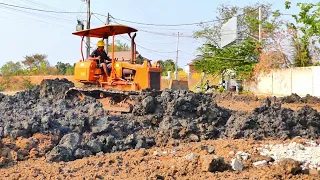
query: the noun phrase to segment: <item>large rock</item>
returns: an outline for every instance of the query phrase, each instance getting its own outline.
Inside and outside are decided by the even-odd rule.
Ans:
[[[133,112],[136,115],[140,115],[140,116],[144,115],[155,112],[156,106],[155,100],[153,96],[148,96],[139,101],[138,102],[134,107]]]
[[[111,125],[108,121],[108,118],[99,118],[101,119],[94,120],[92,123],[91,132],[94,133],[105,133],[109,131],[111,131]]]
[[[243,166],[242,162],[237,159],[238,158],[234,158],[233,160],[232,158],[231,165],[232,169],[236,171],[242,171],[243,170]]]
[[[59,145],[67,148],[73,152],[77,149],[81,141],[81,135],[77,133],[69,133],[71,134],[67,134],[62,137],[59,143]]]
[[[78,149],[74,152],[74,156],[77,160],[78,159],[85,157],[88,157],[93,154],[92,153],[90,150],[85,150],[78,148],[80,149]]]
[[[102,141],[101,143],[99,139],[95,139],[90,141],[87,143],[87,145],[89,149],[92,153],[97,153],[102,151],[102,145],[103,147]]]
[[[74,84],[66,79],[64,78],[62,79],[53,79],[55,80],[48,79],[46,80],[41,82],[40,87],[40,97],[42,98],[59,99],[64,97],[65,96],[65,92],[69,90],[70,88],[74,87]]]
[[[68,148],[64,146],[59,145],[55,147],[50,151],[50,152],[46,154],[46,160],[52,162],[54,162],[65,161],[65,162],[74,160],[73,154],[71,150],[71,149]]]
[[[253,163],[253,166],[257,167],[266,165],[269,163],[265,160],[261,160],[263,161],[258,161]]]

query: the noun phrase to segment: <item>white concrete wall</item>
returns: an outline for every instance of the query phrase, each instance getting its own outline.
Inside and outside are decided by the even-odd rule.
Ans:
[[[272,72],[272,94],[277,95],[282,95],[291,94],[292,87],[291,80],[291,69],[284,69],[280,70]]]
[[[314,96],[320,97],[320,66],[316,66],[318,67],[314,67],[313,70],[313,92]]]
[[[292,69],[292,92],[297,94],[300,96],[304,96],[308,94],[313,95],[312,92],[313,94],[313,69],[311,68],[299,68],[295,69]]]
[[[300,96],[305,96],[308,94],[320,97],[320,66],[316,66],[316,67],[294,68],[287,69],[273,70],[268,74],[261,75],[257,78],[257,82],[250,83],[249,89],[257,94],[273,95],[278,96],[282,96],[290,95],[294,92]]]

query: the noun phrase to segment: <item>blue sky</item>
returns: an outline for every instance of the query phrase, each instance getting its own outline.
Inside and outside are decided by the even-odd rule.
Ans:
[[[1,48],[2,59],[0,62],[0,67],[8,61],[21,61],[25,55],[30,55],[36,53],[40,53],[47,54],[50,64],[54,65],[59,61],[64,62],[75,63],[81,58],[80,51],[80,37],[70,34],[75,31],[77,17],[85,20],[85,14],[57,14],[37,12],[28,10],[23,10],[9,9],[0,4],[0,21],[1,27],[0,31],[2,43]],[[212,20],[216,17],[216,8],[220,3],[227,2],[241,6],[258,2],[253,0],[246,1],[234,0],[225,1],[221,0],[163,0],[159,1],[141,0],[123,0],[119,1],[103,0],[91,0],[91,11],[97,13],[107,15],[108,11],[114,18],[129,20],[137,22],[160,24],[176,24],[191,23]],[[179,31],[184,36],[191,36],[194,30],[198,30],[198,26],[159,27],[133,24],[117,21],[117,22],[135,27],[139,30],[144,30],[166,34],[172,34],[172,36],[164,36],[138,31],[136,39],[137,44],[145,48],[138,47],[137,50],[144,56],[153,60],[176,58],[176,43],[177,39],[174,35]],[[27,7],[50,10],[63,11],[84,11],[83,0],[0,0],[0,2]],[[196,48],[200,46],[201,42],[189,37],[180,37],[179,66],[184,66],[193,59],[196,54]],[[273,8],[283,10],[285,0],[266,0],[262,1],[274,4]],[[99,27],[105,19],[103,16],[98,16],[100,20],[92,16],[92,22],[91,27]],[[121,37],[115,39],[118,39],[129,44],[129,42]],[[295,9],[282,12],[289,13],[294,13]],[[312,0],[302,2],[317,2]],[[294,5],[298,1],[292,1]],[[94,45],[97,40],[93,40]]]

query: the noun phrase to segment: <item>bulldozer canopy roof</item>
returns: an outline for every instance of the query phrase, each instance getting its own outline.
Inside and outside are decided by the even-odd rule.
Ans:
[[[108,36],[123,34],[127,33],[136,32],[137,30],[133,28],[127,26],[121,25],[107,25],[100,27],[96,28],[79,31],[72,33],[73,34],[79,36],[85,36],[99,38],[105,38]]]

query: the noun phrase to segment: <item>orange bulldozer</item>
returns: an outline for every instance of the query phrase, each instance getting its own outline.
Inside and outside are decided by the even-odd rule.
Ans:
[[[138,95],[144,90],[151,89],[160,90],[161,86],[161,74],[162,70],[160,66],[160,63],[156,62],[152,64],[150,60],[145,60],[141,63],[137,63],[136,54],[136,45],[134,40],[137,30],[131,27],[120,25],[106,25],[101,27],[85,30],[77,31],[72,34],[82,37],[81,44],[81,51],[82,59],[75,64],[74,75],[75,80],[82,83],[83,87],[75,87],[70,89],[67,93],[67,97],[74,95],[81,98],[85,95],[93,97],[99,100],[103,104],[103,108],[111,112],[122,113],[127,113],[132,111],[134,103],[129,96]],[[82,50],[84,37],[98,38],[103,40],[112,36],[111,62],[107,65],[112,68],[105,73],[103,68],[99,66],[99,62],[93,60],[85,59]],[[131,40],[131,57],[130,61],[122,61],[115,59],[114,46],[115,36],[124,34],[128,34]]]

